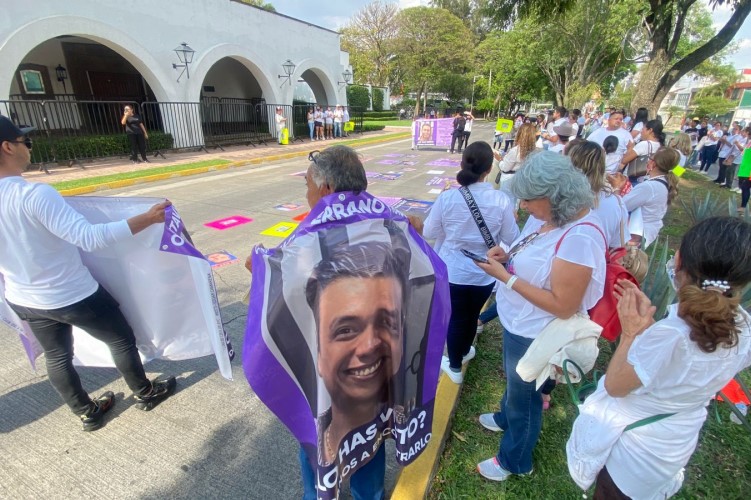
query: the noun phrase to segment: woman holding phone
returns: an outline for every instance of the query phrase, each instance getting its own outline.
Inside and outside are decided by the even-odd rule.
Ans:
[[[146,140],[148,140],[148,133],[140,116],[134,111],[134,107],[130,105],[125,105],[123,115],[120,123],[124,126],[131,145],[131,154],[130,159],[132,163],[149,162],[146,156]],[[137,159],[140,152],[141,160]]]
[[[463,188],[445,191],[436,200],[424,224],[423,234],[426,239],[434,239],[437,252],[447,266],[448,270],[452,311],[450,319],[447,340],[448,357],[444,357],[441,368],[454,383],[461,384],[463,380],[462,365],[474,357],[475,351],[472,345],[477,329],[477,321],[481,308],[492,292],[495,280],[480,269],[462,250],[484,257],[489,247],[499,242],[508,245],[516,238],[519,232],[514,215],[514,202],[506,193],[494,189],[490,183],[485,181],[493,166],[493,150],[486,142],[475,142],[465,148],[457,180]],[[492,240],[489,246],[487,237]]]

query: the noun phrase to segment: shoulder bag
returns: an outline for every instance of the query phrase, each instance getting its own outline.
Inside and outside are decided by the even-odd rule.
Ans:
[[[627,164],[627,175],[630,177],[641,177],[647,174],[647,163],[651,157],[652,153],[652,146],[651,141],[647,141],[648,149],[647,154],[642,155],[638,156],[632,160]]]
[[[466,186],[462,186],[459,191],[469,208],[471,214],[481,234],[488,249],[493,248],[496,244],[488,228],[472,194]]]

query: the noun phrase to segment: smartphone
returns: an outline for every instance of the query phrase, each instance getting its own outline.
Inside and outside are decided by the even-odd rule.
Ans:
[[[461,253],[467,257],[477,262],[485,263],[489,263],[489,262],[486,257],[478,255],[474,253],[464,249],[460,249]]]

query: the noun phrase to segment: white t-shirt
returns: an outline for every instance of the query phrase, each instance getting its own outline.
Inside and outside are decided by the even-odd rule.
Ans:
[[[620,168],[622,156],[616,152],[611,153],[607,153],[605,158],[606,168],[606,173],[616,173]]]
[[[466,119],[465,123],[464,132],[467,133],[471,132],[472,130],[472,125],[474,120],[470,119]]]
[[[343,115],[343,111],[340,109],[338,109],[334,111],[334,123],[341,123],[342,121]]]
[[[557,136],[554,130],[555,127],[558,127],[567,122],[569,120],[566,118],[559,118],[559,119],[547,124],[546,131],[549,137],[552,136]],[[550,141],[546,139],[543,143],[550,144]]]
[[[645,140],[641,141],[633,147],[633,151],[637,154],[637,157],[642,156],[648,155],[652,155],[656,153],[660,147],[660,143],[656,141]],[[627,168],[627,174],[631,175]]]
[[[622,157],[625,153],[627,149],[628,143],[633,141],[629,132],[623,128],[619,128],[615,130],[608,130],[607,127],[601,127],[592,133],[588,138],[588,140],[596,143],[602,146],[605,139],[609,136],[614,136],[618,138],[618,149],[615,151]]]
[[[283,114],[276,113],[278,114],[275,115],[275,119],[277,126],[277,128],[280,129],[286,126],[286,119]]]
[[[58,192],[48,184],[30,183],[19,176],[0,178],[0,273],[4,274],[7,300],[21,306],[39,309],[58,309],[78,302],[96,292],[98,285],[88,270],[82,263],[78,247],[89,252],[109,247],[132,236],[127,220],[102,224],[91,224],[79,213],[69,206]]]
[[[731,153],[734,157],[733,164],[738,165],[740,164],[743,158],[743,149],[739,149],[735,144]],[[748,138],[743,138],[740,134],[735,137],[734,143],[735,141],[744,147],[748,142]]]
[[[324,115],[325,117],[325,124],[333,124],[333,112],[329,110],[327,110]]]
[[[598,195],[598,206],[592,210],[601,221],[603,231],[608,241],[608,247],[613,248],[619,247],[630,238],[625,235],[628,219],[628,213],[626,206],[617,194],[602,191]]]
[[[637,131],[639,133],[635,136],[632,136],[634,142],[637,143],[641,140],[641,130],[642,130],[644,126],[644,122],[638,122],[632,127],[631,132]]]
[[[561,154],[565,153],[564,152],[565,146],[566,145],[559,142],[555,144],[555,145],[548,148],[548,151],[551,152]]]
[[[580,223],[589,222],[601,228],[603,223],[591,212],[583,218],[538,236],[514,257],[509,264],[509,271],[536,287],[551,290],[550,277],[554,259],[558,259],[592,268],[592,277],[583,297],[580,311],[586,311],[592,308],[602,296],[605,277],[605,242],[599,229]],[[497,291],[497,307],[501,323],[507,331],[520,336],[534,339],[545,326],[555,319],[554,315],[533,305],[516,292],[500,284]],[[512,243],[511,248],[524,238],[539,230],[544,222],[530,216],[518,239]],[[555,247],[568,228],[572,228],[563,239],[556,256]]]
[[[641,206],[643,219],[645,247],[648,246],[657,238],[659,231],[663,225],[662,221],[667,211],[668,189],[664,184],[667,181],[664,176],[658,176],[636,184],[630,192],[623,197],[623,201],[628,211],[631,212]]]
[[[612,449],[606,464],[608,471],[619,489],[628,496],[637,499],[652,499],[665,498],[664,492],[671,487],[689,460],[696,446],[699,434],[706,417],[706,407],[716,392],[722,389],[733,376],[751,364],[751,335],[748,315],[739,310],[739,323],[741,331],[738,345],[730,349],[719,347],[712,353],[704,353],[690,338],[690,327],[677,314],[678,305],[671,305],[667,318],[656,323],[635,339],[628,353],[627,360],[634,368],[642,386],[623,398],[616,398],[619,412],[634,415],[640,418],[663,413],[677,413],[670,417],[623,433]]]
[[[487,285],[494,282],[494,278],[488,275],[470,259],[462,254],[460,250],[464,249],[482,256],[487,254],[488,249],[477,225],[469,210],[467,204],[458,188],[441,193],[433,205],[429,214],[424,223],[423,235],[427,239],[435,240],[438,253],[447,266],[450,283],[469,285]],[[514,203],[506,193],[494,189],[490,183],[478,182],[468,187],[496,244],[501,243],[508,245],[518,236],[519,232],[514,215]]]
[[[733,142],[736,136],[729,133],[725,136],[727,142],[723,142],[719,149],[718,154],[718,158],[727,158],[731,153],[733,149]]]
[[[705,142],[704,146],[712,146],[718,144],[718,140],[724,135],[721,129],[716,129],[712,128],[708,131]]]

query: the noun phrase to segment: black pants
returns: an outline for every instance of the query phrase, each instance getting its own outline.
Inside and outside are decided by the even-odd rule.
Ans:
[[[459,151],[463,150],[462,149],[467,147],[469,139],[471,132],[464,131],[462,134],[462,137],[460,137]]]
[[[123,376],[130,389],[137,395],[147,395],[151,389],[151,383],[147,378],[137,350],[133,332],[119,308],[119,303],[100,285],[95,293],[76,303],[59,309],[43,310],[9,304],[19,317],[28,323],[32,331],[44,350],[48,375],[53,386],[76,415],[83,415],[90,409],[91,399],[82,386],[78,375],[73,365],[74,348],[73,344],[72,325],[79,327],[95,338],[107,344],[117,368]]]
[[[739,186],[741,190],[741,208],[746,208],[751,194],[751,180],[747,177],[738,177]]]
[[[621,491],[615,483],[606,468],[605,466],[599,473],[596,480],[596,488],[593,496],[593,500],[630,500],[630,498]]]
[[[447,341],[447,348],[451,368],[460,369],[462,365],[462,357],[468,353],[476,335],[477,321],[482,307],[492,292],[493,284],[482,286],[454,284],[450,282],[451,315],[448,328]]]
[[[718,175],[714,182],[721,184],[725,184],[726,173],[727,167],[724,163],[725,158],[718,156],[718,167],[719,165]]]
[[[717,160],[718,154],[718,145],[712,145],[710,146],[705,146],[702,150],[702,160],[701,164],[700,171],[708,171],[712,164]]]
[[[452,138],[450,150],[452,153],[455,151],[455,147],[457,139],[459,140],[459,150],[457,151],[461,152],[461,146],[463,138],[463,131],[454,131],[452,134]]]
[[[511,147],[513,145],[514,141],[513,139],[509,140],[505,140],[504,152],[507,152],[510,146]]]
[[[146,145],[145,136],[142,134],[127,134],[130,140],[131,150],[131,154],[130,159],[135,162],[138,161],[138,156],[139,152],[143,161],[147,161],[146,152]]]

